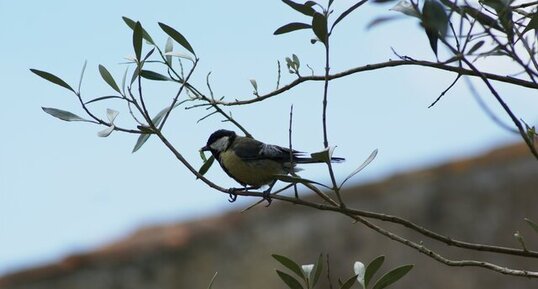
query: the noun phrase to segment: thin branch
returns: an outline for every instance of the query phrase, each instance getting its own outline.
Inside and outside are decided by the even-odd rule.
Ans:
[[[207,117],[211,115],[215,113],[219,113],[223,116],[224,116],[226,120],[224,121],[228,121],[232,123],[238,128],[245,134],[245,136],[252,138],[252,135],[238,122],[231,116],[231,113],[229,114],[223,111],[218,105],[215,99],[214,98],[214,94],[211,87],[209,78],[211,73],[211,72],[207,74],[206,79],[206,84],[210,93],[210,98],[209,98],[202,94],[197,91],[196,92],[199,98],[205,101],[215,109],[215,112],[210,114],[210,115],[206,116]]]
[[[449,65],[444,63],[406,59],[408,60],[390,60],[386,62],[365,65],[357,67],[337,73],[329,75],[327,79],[332,80],[348,76],[354,74],[366,71],[372,71],[391,67],[408,66],[418,66],[429,67],[468,76],[480,77],[480,74],[472,70]],[[231,102],[217,101],[218,105],[232,106],[249,104],[259,102],[271,97],[281,94],[304,82],[313,81],[325,81],[325,76],[303,76],[294,80],[288,84],[278,89],[255,98],[244,100],[239,100]],[[482,75],[488,79],[534,89],[538,89],[538,84],[533,82],[508,76],[504,76],[491,73],[482,73]]]
[[[428,108],[430,108],[434,106],[451,88],[455,85],[462,75],[460,74],[457,75],[457,76],[451,84],[441,93],[433,103],[428,106]]]
[[[285,196],[278,195],[273,198],[282,201],[322,210],[337,212],[346,215],[393,240],[394,240],[420,252],[433,259],[448,266],[473,267],[480,267],[504,274],[523,277],[538,278],[538,272],[513,269],[500,266],[492,263],[473,260],[451,260],[422,245],[404,238],[398,235],[384,229],[372,223],[364,218],[374,218],[396,223],[401,224],[403,219],[398,217],[338,207],[336,204],[332,205],[321,204]],[[456,246],[479,251],[484,251],[536,258],[538,256],[538,252],[534,251],[527,251],[519,249],[508,248],[461,242],[437,234],[417,226],[404,220],[405,226],[417,231],[416,229],[420,228],[420,232],[428,232],[428,237],[434,236],[436,240],[444,239],[444,241],[447,245]],[[262,197],[264,195],[260,192],[240,191],[237,195]],[[465,244],[465,246],[460,245]]]
[[[322,115],[323,137],[323,142],[324,148],[330,151],[329,146],[328,136],[327,119],[328,91],[329,84],[330,80],[329,78],[330,74],[330,31],[326,36],[324,43],[325,51],[325,67],[324,84],[322,108]],[[333,190],[339,202],[339,205],[343,207],[345,206],[338,187],[332,166],[330,153],[329,155],[329,159],[327,163],[327,166],[332,184]],[[328,18],[328,13],[325,13],[325,17]]]
[[[521,123],[511,110],[509,106],[507,105],[499,94],[492,85],[486,76],[480,71],[469,61],[463,56],[462,56],[461,60],[473,71],[479,76],[495,98],[505,111],[518,129],[520,134],[524,140],[533,155],[538,159],[538,152],[535,147],[533,141],[528,136],[526,132]],[[452,52],[456,54],[458,52],[445,40],[441,38],[440,39]]]
[[[111,123],[105,121],[101,119],[91,112],[88,108],[84,102],[80,93],[76,92],[74,92],[78,99],[81,106],[88,116],[89,116],[95,121],[90,121],[90,122],[98,124],[107,126],[111,126]],[[142,132],[138,130],[131,129],[127,129],[114,125],[114,130],[128,133],[137,134],[141,134]]]
[[[290,166],[289,173],[291,175],[295,175],[294,167],[295,165],[293,158],[294,156],[292,142],[292,134],[293,114],[293,106],[292,104],[290,108],[289,121],[289,130],[288,134],[289,144],[289,157],[290,163],[289,168]],[[297,187],[297,183],[293,183],[294,191],[296,199],[297,198],[299,198]]]
[[[195,70],[199,60],[197,57],[194,62],[192,67],[186,77],[183,81],[180,87],[169,108],[164,116],[158,129],[160,132],[164,126],[164,125],[176,103],[180,95],[187,84],[190,78]]]

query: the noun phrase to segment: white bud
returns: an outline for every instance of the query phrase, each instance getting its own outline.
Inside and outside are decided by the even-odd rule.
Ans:
[[[364,281],[365,275],[365,266],[362,262],[356,261],[353,266],[355,274],[357,275],[357,281],[361,284],[362,288],[365,288],[365,279]]]
[[[388,10],[400,12],[409,16],[417,17],[420,18],[420,16],[418,12],[415,9],[410,1],[406,0],[401,0],[393,7]]]
[[[107,137],[111,134],[115,127],[116,126],[112,125],[103,130],[98,132],[97,135],[100,137]]]
[[[310,264],[306,265],[302,265],[302,269],[306,277],[306,278],[310,280],[310,276],[312,271],[314,267],[314,264]]]

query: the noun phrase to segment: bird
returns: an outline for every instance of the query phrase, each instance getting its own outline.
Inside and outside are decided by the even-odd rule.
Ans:
[[[228,191],[230,195],[230,202],[236,201],[237,196],[236,192],[240,190],[253,190],[257,189],[268,184],[269,188],[263,192],[263,198],[268,201],[268,205],[271,203],[270,192],[277,180],[277,175],[285,175],[302,170],[295,165],[297,164],[323,163],[323,161],[310,157],[306,157],[304,152],[293,150],[277,145],[267,144],[247,136],[239,136],[233,131],[223,129],[219,129],[211,134],[205,146],[200,149],[200,151],[210,151],[212,155],[218,162],[226,174],[243,186],[243,188],[232,188]],[[346,159],[337,157],[332,157],[330,162],[341,162]]]

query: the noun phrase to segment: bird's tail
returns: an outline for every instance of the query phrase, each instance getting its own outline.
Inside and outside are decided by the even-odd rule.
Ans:
[[[298,164],[320,163],[324,162],[319,160],[319,159],[310,158],[306,157],[296,157],[295,159],[294,157],[294,162]],[[331,159],[331,163],[340,163],[345,161],[345,158],[337,157],[332,157]]]

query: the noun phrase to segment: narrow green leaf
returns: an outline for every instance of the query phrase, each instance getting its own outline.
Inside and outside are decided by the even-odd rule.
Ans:
[[[57,109],[56,108],[42,107],[42,110],[47,113],[57,118],[62,120],[71,122],[72,121],[78,121],[91,122],[79,116],[68,111]]]
[[[172,56],[167,54],[168,53],[173,51],[173,41],[171,37],[168,37],[166,43],[164,53],[167,62],[171,67],[172,63]]]
[[[353,5],[341,14],[335,21],[332,25],[331,28],[331,32],[336,25],[348,15],[356,9],[358,8],[368,1],[369,0],[363,0]]]
[[[141,134],[137,140],[137,141],[132,151],[132,153],[133,153],[140,149],[148,139],[151,135],[152,134]],[[162,120],[167,112],[170,108],[171,107],[167,107],[163,109],[153,118],[152,117],[152,122],[155,126],[159,126]],[[177,107],[187,101],[189,101],[189,99],[186,100],[181,102],[176,103],[172,109],[176,108]]]
[[[196,55],[192,47],[184,36],[173,28],[163,23],[160,22],[158,23],[162,30],[172,38],[179,44],[189,51],[195,55]]]
[[[276,30],[275,30],[273,34],[276,35],[284,34],[298,30],[304,29],[308,29],[312,27],[311,25],[305,23],[293,22],[294,23],[289,23],[280,27]]]
[[[199,153],[201,158],[204,163],[207,162],[207,159],[205,155],[204,151],[200,150]]]
[[[288,274],[278,270],[276,270],[276,271],[278,275],[290,289],[303,289],[303,287],[300,283],[300,282]]]
[[[133,153],[140,149],[145,143],[151,135],[152,134],[141,134],[137,140],[137,141],[132,151],[132,153]],[[158,126],[162,120],[167,110],[168,109],[164,109],[156,115],[152,120],[155,126]]]
[[[354,284],[357,280],[357,276],[359,275],[355,275],[351,277],[345,282],[341,285],[340,289],[350,289]]]
[[[300,61],[297,55],[296,54],[292,54],[293,61],[296,65],[296,70],[299,70],[300,66]]]
[[[112,99],[116,98],[118,99],[122,99],[122,97],[113,95],[109,96],[106,96],[98,97],[89,101],[85,102],[85,104],[89,104],[91,103],[100,101],[108,99]]]
[[[538,11],[533,13],[531,14],[531,19],[525,28],[523,32],[524,35],[527,31],[534,29],[536,33],[538,30]]]
[[[77,90],[80,95],[80,91],[83,78],[87,64],[87,60],[85,60],[85,61],[82,68],[80,77],[79,79],[78,90]]]
[[[121,92],[118,86],[110,73],[103,65],[99,65],[98,67],[102,78],[110,87],[116,91],[121,94]]]
[[[128,26],[129,27],[134,30],[135,26],[136,26],[136,22],[127,17],[121,17]],[[153,45],[155,45],[154,41],[153,40],[149,34],[142,28],[142,35],[144,39],[148,42]]]
[[[132,153],[134,153],[140,149],[145,143],[151,135],[152,134],[141,134],[138,138],[136,143],[132,151]]]
[[[256,93],[258,90],[258,88],[257,83],[255,79],[251,79],[250,82],[253,87]]]
[[[123,75],[122,80],[122,84],[121,82],[122,87],[123,95],[125,95],[125,91],[126,79],[128,71],[128,67],[126,67],[126,68]]]
[[[503,29],[498,23],[495,19],[483,13],[479,10],[475,8],[470,6],[465,5],[460,8],[464,11],[464,13],[472,17],[481,24],[487,27],[495,29],[499,31],[503,31]]]
[[[484,40],[481,40],[479,41],[472,46],[467,53],[468,54],[470,55],[477,51],[485,42]]]
[[[206,175],[205,174],[209,169],[212,165],[215,159],[212,155],[207,161],[206,160],[200,169],[199,169],[198,173],[202,175]]]
[[[147,79],[151,80],[162,81],[171,81],[172,79],[164,75],[160,74],[159,73],[147,70],[141,70],[140,76]]]
[[[313,16],[312,23],[312,28],[314,33],[319,40],[320,41],[326,45],[328,33],[327,26],[327,19],[324,15],[317,12],[315,12]]]
[[[141,61],[142,41],[142,34],[143,36],[142,27],[140,23],[141,22],[136,22],[135,26],[133,30],[133,38],[132,38],[134,50],[135,52],[136,58],[140,63]]]
[[[430,45],[436,56],[437,54],[437,44],[439,37],[444,38],[446,35],[448,27],[448,17],[443,7],[440,3],[435,0],[426,0],[423,7],[422,22],[430,43]]]
[[[215,272],[215,273],[212,278],[209,284],[207,289],[211,289],[218,274],[218,272]]]
[[[315,265],[315,271],[312,283],[312,287],[314,287],[317,283],[323,269],[323,256],[324,255],[320,254]]]
[[[43,71],[35,69],[30,69],[30,71],[39,76],[55,84],[63,87],[73,92],[75,92],[67,83],[60,78],[50,73]]]
[[[144,62],[154,53],[155,49],[156,48],[152,48],[144,57],[142,60],[142,62]]]
[[[537,234],[538,232],[538,224],[527,218],[524,218],[524,219],[529,225],[532,228],[536,231]]]
[[[377,155],[378,151],[376,148],[365,161],[347,177],[344,180],[340,185],[340,189],[344,184],[345,182],[361,171],[373,161]]]
[[[397,281],[408,273],[413,267],[413,265],[406,265],[399,267],[392,270],[381,277],[376,283],[373,288],[374,289],[383,289]]]
[[[400,0],[396,5],[388,10],[400,12],[406,15],[413,17],[421,18],[421,14],[420,13],[417,9],[410,1],[404,0]]]
[[[164,53],[165,56],[176,57],[186,59],[192,61],[190,62],[194,62],[194,59],[192,57],[185,53],[175,51],[171,51],[171,52]]]
[[[397,16],[392,15],[390,16],[384,16],[373,19],[371,22],[370,21],[366,27],[366,30],[368,30],[374,27],[387,22],[392,21],[400,18]]]
[[[144,62],[143,62],[136,66],[136,67],[133,72],[130,83],[132,85],[137,78],[138,77],[139,77],[141,71],[143,66],[144,66]]]
[[[366,269],[364,278],[365,283],[365,287],[368,287],[369,283],[372,279],[372,278],[379,269],[383,263],[385,258],[386,257],[382,255],[377,257],[369,263]]]
[[[305,280],[305,277],[301,268],[297,263],[290,259],[286,257],[281,255],[273,254],[272,257],[284,266],[293,272],[302,279]]]
[[[312,5],[313,2],[312,1],[308,1],[308,2],[304,4],[300,4],[289,0],[282,0],[283,2],[295,10],[305,15],[309,16],[313,16],[316,11],[312,8],[313,4]]]
[[[514,30],[513,15],[512,10],[508,5],[505,9],[497,11],[498,16],[499,20],[505,31],[510,42],[513,42],[514,34]]]

